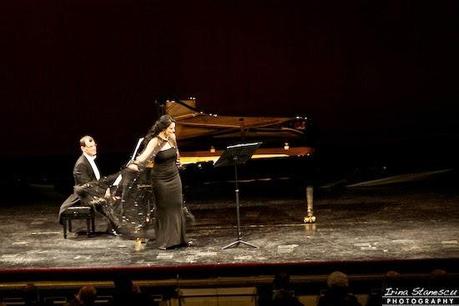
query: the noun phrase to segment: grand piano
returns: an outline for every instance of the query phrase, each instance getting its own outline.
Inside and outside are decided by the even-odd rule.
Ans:
[[[176,131],[182,163],[185,167],[181,172],[185,196],[198,192],[207,192],[232,189],[228,183],[232,183],[233,176],[231,167],[216,168],[212,166],[228,146],[243,143],[262,142],[261,147],[257,149],[252,157],[239,171],[240,182],[250,188],[251,185],[267,190],[279,187],[279,192],[289,193],[298,188],[306,195],[307,213],[304,219],[305,223],[314,223],[316,219],[313,213],[313,196],[315,137],[314,129],[307,117],[260,117],[238,116],[222,116],[205,112],[198,109],[195,98],[183,100],[168,100],[158,104],[159,114],[168,114],[176,119]]]

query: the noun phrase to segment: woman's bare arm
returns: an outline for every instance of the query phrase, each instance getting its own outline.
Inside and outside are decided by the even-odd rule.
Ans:
[[[146,147],[143,151],[133,162],[128,165],[128,169],[129,168],[133,170],[139,171],[139,167],[142,168],[145,163],[151,158],[152,158],[156,147],[158,144],[158,140],[155,136],[148,143]]]

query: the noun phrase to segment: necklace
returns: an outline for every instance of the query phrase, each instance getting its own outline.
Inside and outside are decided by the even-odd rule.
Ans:
[[[167,141],[169,140],[169,137],[167,137],[163,134],[159,133],[161,134],[158,134],[159,137],[164,140]]]

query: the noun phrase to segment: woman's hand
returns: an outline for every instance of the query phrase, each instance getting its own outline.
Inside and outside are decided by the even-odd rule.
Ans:
[[[138,172],[139,170],[139,168],[137,164],[131,163],[127,166],[128,169]]]

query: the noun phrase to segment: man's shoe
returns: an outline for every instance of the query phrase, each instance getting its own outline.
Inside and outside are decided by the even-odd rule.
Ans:
[[[106,232],[107,234],[115,236],[119,236],[120,235],[116,230],[112,228],[113,229],[108,229]]]

